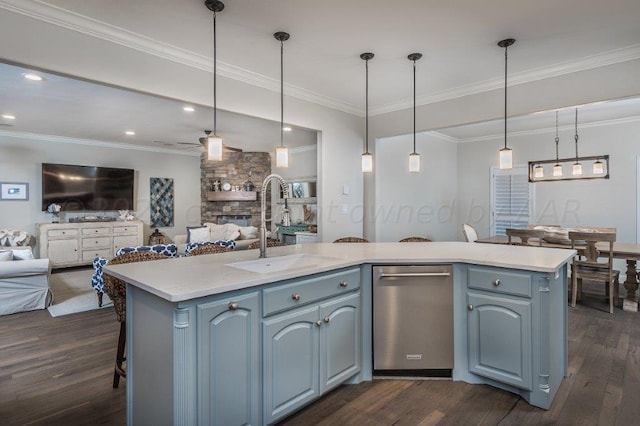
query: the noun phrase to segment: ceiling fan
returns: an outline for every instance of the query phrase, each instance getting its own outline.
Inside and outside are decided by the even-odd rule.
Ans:
[[[199,140],[200,144],[204,147],[206,147],[207,139],[211,133],[211,130],[206,130],[204,131],[206,136],[204,137],[199,138]],[[223,150],[229,152],[241,152],[244,151],[240,148],[231,147],[225,144],[223,144]]]
[[[156,143],[171,147],[178,147],[183,149],[206,148],[207,138],[211,134],[211,130],[204,130],[206,136],[198,139],[199,142],[187,142],[181,141],[175,142],[157,141],[153,141]],[[223,143],[223,150],[227,152],[242,152],[244,151],[240,148],[231,147]]]

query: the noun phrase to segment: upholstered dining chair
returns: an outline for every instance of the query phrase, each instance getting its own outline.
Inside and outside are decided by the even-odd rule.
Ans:
[[[430,239],[422,237],[407,237],[400,240],[398,241],[401,242],[433,242]]]
[[[545,235],[545,231],[542,229],[530,229],[510,228],[506,228],[506,234],[508,238],[508,243],[511,245],[522,245],[524,246],[529,245],[529,239],[537,239],[536,244],[541,247],[543,239]]]
[[[221,253],[232,251],[231,248],[218,245],[202,245],[190,251],[189,256],[193,256],[210,254]]]
[[[117,388],[121,377],[126,377],[126,371],[122,364],[125,360],[124,354],[126,338],[126,284],[123,280],[113,277],[107,273],[103,273],[104,289],[114,305],[117,321],[120,322],[120,328],[117,349],[113,383],[113,388]],[[132,252],[120,255],[109,261],[109,265],[113,265],[155,260],[167,259],[166,255],[148,251],[146,252]]]
[[[478,238],[478,236],[477,232],[474,227],[466,223],[465,222],[462,226],[464,236],[467,242],[476,242]]]
[[[332,242],[335,243],[367,243],[370,242],[366,239],[359,237],[343,237],[337,239]]]
[[[606,283],[605,292],[609,302],[609,313],[613,313],[614,305],[618,305],[619,301],[619,271],[613,269],[613,244],[616,240],[616,232],[587,232],[569,231],[568,236],[572,243],[572,248],[578,248],[579,254],[575,256],[572,265],[572,295],[571,306],[575,308],[576,302],[581,298],[583,280],[596,281]],[[603,256],[595,245],[600,242],[608,244],[608,254]],[[602,257],[605,261],[598,261]],[[576,246],[580,243],[580,247]]]
[[[275,247],[284,246],[285,244],[275,239],[267,238],[266,241],[266,246],[269,247]],[[260,241],[255,241],[248,246],[247,249],[256,249],[260,248]]]

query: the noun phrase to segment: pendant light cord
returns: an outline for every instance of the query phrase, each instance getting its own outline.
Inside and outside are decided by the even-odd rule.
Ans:
[[[368,147],[368,120],[369,116],[368,111],[368,94],[369,90],[368,73],[369,75],[368,66],[368,59],[365,60],[366,77],[365,82],[366,80],[365,89],[365,144],[365,153],[369,154]]]
[[[558,152],[559,148],[558,149],[559,144],[558,127],[558,111],[556,111],[556,135],[555,139],[556,149],[556,163],[560,162],[559,161],[559,156]]]
[[[578,138],[579,140],[578,133],[577,125],[578,121],[578,110],[576,107],[575,114],[575,135],[574,137],[575,141],[576,159],[576,163],[578,163],[578,157],[579,159],[578,152]]]
[[[281,137],[281,147],[284,146],[283,143],[283,136],[284,132],[283,127],[283,105],[284,101],[283,86],[284,76],[283,78],[283,73],[284,65],[283,67],[284,44],[284,40],[280,40],[281,42],[281,82],[280,89],[281,89],[280,93],[281,101],[281,125],[280,129]]]
[[[413,63],[413,154],[416,154],[416,61],[414,58]]]
[[[507,50],[508,52],[508,46],[505,46],[505,78],[504,101],[504,148],[507,149],[507,71],[508,55]]]
[[[213,73],[213,86],[214,108],[213,133],[215,137],[217,134],[217,106],[217,82],[216,78],[217,70],[217,64],[216,51],[217,53],[216,44],[216,12],[213,12],[213,44],[214,48],[213,55],[214,62]]]

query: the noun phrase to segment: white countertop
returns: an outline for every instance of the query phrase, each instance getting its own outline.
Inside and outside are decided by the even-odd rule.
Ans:
[[[419,263],[462,263],[519,269],[537,272],[553,273],[573,258],[575,250],[456,242],[391,243],[336,243],[305,244],[267,248],[268,258],[293,254],[306,254],[323,256],[322,260],[313,266],[270,273],[257,273],[231,267],[229,263],[258,259],[258,250],[233,251],[225,253],[116,265],[106,265],[104,271],[170,302],[178,302],[322,272],[350,266],[372,263],[414,264]]]

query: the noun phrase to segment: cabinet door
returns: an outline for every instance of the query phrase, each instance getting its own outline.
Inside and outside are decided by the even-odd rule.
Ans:
[[[125,236],[113,236],[113,253],[114,257],[118,249],[125,247],[134,247],[140,245],[138,236],[134,235],[129,235]]]
[[[48,240],[47,255],[52,265],[76,262],[78,262],[80,253],[79,248],[79,243],[77,239],[65,239],[61,240]]]
[[[358,292],[345,297],[335,299],[320,305],[320,313],[323,324],[321,328],[320,340],[321,394],[339,384],[360,371],[360,323],[359,319],[360,313],[360,293]]]
[[[469,368],[470,372],[525,389],[531,389],[532,362],[531,357],[532,350],[531,313],[531,300],[513,297],[493,296],[468,292],[467,296],[468,306],[468,334]]]
[[[260,318],[258,292],[198,305],[198,354],[199,424],[208,425],[257,425],[261,423],[260,418],[261,402],[259,394],[260,386],[259,353],[259,324]]]
[[[264,423],[271,423],[319,396],[319,372],[318,349],[319,341],[318,306],[314,305],[284,313],[263,321],[264,369],[264,400],[265,408]]]

